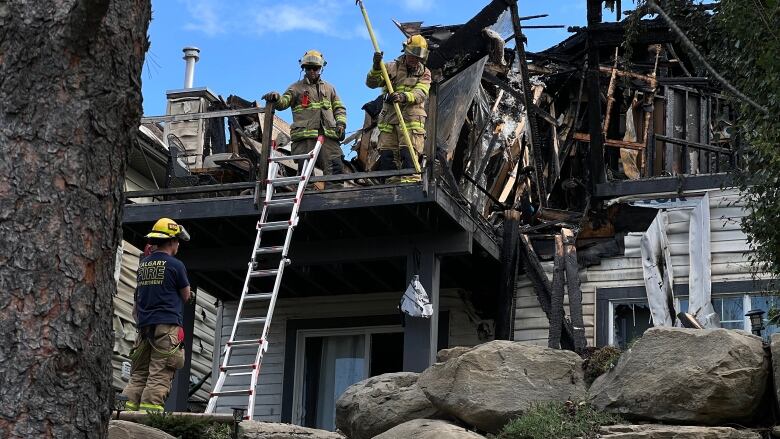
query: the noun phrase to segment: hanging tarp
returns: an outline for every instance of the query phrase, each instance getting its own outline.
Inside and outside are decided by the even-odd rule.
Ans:
[[[445,148],[449,161],[456,145],[468,111],[479,88],[487,57],[484,57],[439,86],[438,96],[436,140],[436,148]]]
[[[668,225],[668,214],[662,210],[657,215],[642,238],[640,244],[647,297],[654,326],[674,326],[675,319],[674,315],[673,276],[673,269],[671,258],[669,241],[666,232]]]

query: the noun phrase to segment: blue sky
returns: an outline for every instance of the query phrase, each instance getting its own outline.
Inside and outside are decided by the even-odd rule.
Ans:
[[[334,85],[347,106],[349,120],[348,131],[359,129],[363,120],[362,105],[376,96],[376,91],[367,89],[364,84],[365,76],[371,64],[373,51],[359,8],[350,0],[152,0],[153,18],[149,30],[151,45],[143,71],[144,114],[148,116],[165,114],[165,90],[182,88],[184,74],[183,47],[193,45],[201,49],[201,58],[196,67],[194,86],[208,86],[224,98],[233,93],[249,100],[259,100],[264,93],[273,90],[283,92],[288,85],[299,79],[300,70],[297,61],[306,50],[315,48],[323,52],[328,62],[323,77]],[[424,21],[424,25],[465,23],[487,4],[489,0],[364,0],[386,60],[400,53],[403,36],[390,21]],[[584,25],[586,0],[521,1],[519,2],[520,16],[548,13],[549,17],[525,23],[544,24]],[[566,38],[569,34],[563,29],[528,30],[530,50],[540,50]],[[289,121],[291,116],[288,110],[279,115]]]

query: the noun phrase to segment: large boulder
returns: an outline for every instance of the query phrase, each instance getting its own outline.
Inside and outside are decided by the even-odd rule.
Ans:
[[[351,439],[369,439],[395,426],[410,420],[429,417],[435,415],[437,411],[427,398],[417,384],[419,374],[410,372],[400,372],[379,375],[357,383],[349,387],[337,401],[336,410],[336,426]]]
[[[582,361],[579,356],[572,352],[508,341],[497,340],[476,347],[444,363],[436,363],[421,374],[418,383],[432,404],[444,412],[484,431],[497,432],[509,421],[523,414],[532,404],[543,401],[561,401],[583,399],[586,394],[582,368]]]
[[[108,439],[175,439],[174,437],[160,430],[141,424],[129,421],[119,420],[112,420],[109,422],[108,433]]]
[[[437,352],[436,362],[445,362],[457,357],[468,351],[474,347],[458,346],[452,348],[442,349]]]
[[[418,419],[401,424],[381,434],[374,437],[374,439],[485,439],[485,437],[476,433],[442,420]]]
[[[648,330],[627,352],[623,353],[616,367],[595,380],[590,389],[590,401],[595,408],[619,414],[629,419],[638,419],[711,425],[749,420],[758,408],[766,389],[770,361],[764,351],[761,338],[743,332],[723,329],[709,329],[705,330],[659,327]]]
[[[770,347],[771,355],[771,361],[773,370],[775,399],[780,407],[780,333],[778,334],[773,334],[771,337]]]
[[[259,422],[255,421],[244,421],[239,424],[239,433],[238,437],[241,439],[345,439],[341,434],[322,430],[307,428],[289,424]]]
[[[757,432],[737,430],[729,427],[674,426],[668,425],[658,425],[647,424],[643,425],[618,425],[603,427],[599,430],[600,438],[607,439],[761,439],[761,435]]]

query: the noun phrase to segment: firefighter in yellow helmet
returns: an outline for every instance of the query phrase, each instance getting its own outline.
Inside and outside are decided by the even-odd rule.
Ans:
[[[325,175],[343,173],[342,156],[340,141],[344,139],[347,121],[346,109],[333,86],[321,78],[322,70],[327,64],[322,54],[315,50],[308,50],[298,62],[304,73],[304,78],[292,84],[281,96],[276,91],[264,94],[263,99],[274,104],[275,110],[282,110],[292,107],[293,123],[291,127],[292,155],[303,154],[313,151],[318,135],[324,135],[325,139],[317,163]]]
[[[190,237],[185,228],[169,218],[160,218],[146,236],[154,248],[152,253],[142,258],[139,264],[133,312],[138,333],[130,355],[132,363],[130,380],[122,393],[128,397],[127,410],[162,411],[176,370],[184,365],[182,316],[183,304],[191,299],[190,286],[184,264],[176,258],[180,241],[189,241]]]
[[[398,170],[406,168],[413,168],[413,162],[392,103],[399,103],[413,146],[418,155],[422,154],[425,136],[425,125],[427,114],[424,106],[429,94],[431,79],[431,72],[424,64],[428,55],[428,43],[422,35],[415,35],[408,38],[403,45],[403,54],[397,59],[386,64],[386,68],[395,92],[388,96],[378,119],[378,128],[380,132],[378,143],[379,156],[378,163],[378,170]],[[388,91],[381,71],[382,53],[377,51],[374,55],[372,68],[367,75],[366,84],[370,89],[383,87],[385,94]],[[388,179],[388,182],[412,182],[419,181],[419,175]]]

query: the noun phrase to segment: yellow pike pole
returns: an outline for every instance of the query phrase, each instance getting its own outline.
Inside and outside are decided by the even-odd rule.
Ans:
[[[416,172],[420,174],[421,170],[417,156],[417,153],[412,144],[410,136],[399,105],[396,101],[393,105],[401,126],[405,142],[406,142]],[[381,52],[373,31],[365,6],[363,4],[362,0],[356,0],[356,4],[359,5],[365,21],[369,35],[375,50],[375,52]],[[381,71],[389,94],[395,93],[385,65],[383,61],[381,64]]]

